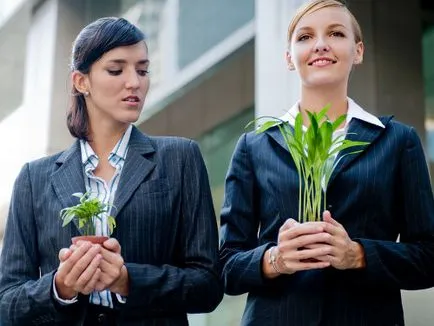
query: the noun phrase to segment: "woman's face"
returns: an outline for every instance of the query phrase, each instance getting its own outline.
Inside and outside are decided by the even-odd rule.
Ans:
[[[112,123],[129,124],[138,120],[149,88],[149,82],[148,69],[149,63],[147,49],[144,42],[140,42],[133,45],[118,47],[107,52],[98,60],[92,64],[89,74],[84,76],[85,80],[86,88],[90,95],[86,97],[86,101],[89,115],[91,121]]]
[[[302,82],[303,87],[340,86],[347,85],[352,66],[361,62],[363,57],[363,46],[362,42],[356,43],[350,15],[344,9],[335,7],[329,7],[320,9],[302,17],[295,28],[291,40],[290,49],[287,54],[288,63],[297,70]]]

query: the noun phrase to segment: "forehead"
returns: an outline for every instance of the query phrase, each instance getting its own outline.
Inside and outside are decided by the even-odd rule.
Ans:
[[[351,17],[345,9],[337,7],[326,7],[307,14],[302,17],[299,21],[295,27],[295,33],[298,30],[308,28],[314,29],[319,28],[325,28],[331,25],[342,25],[346,28],[350,29],[352,28]]]
[[[143,60],[148,59],[148,52],[146,46],[144,42],[139,42],[132,45],[127,46],[123,46],[117,47],[105,53],[100,59],[102,62],[114,60],[134,61],[139,61]]]

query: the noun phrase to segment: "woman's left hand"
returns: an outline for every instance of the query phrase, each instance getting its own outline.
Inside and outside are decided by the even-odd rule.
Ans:
[[[100,263],[101,275],[95,287],[97,291],[101,291],[107,289],[114,293],[117,293],[123,296],[128,296],[128,273],[124,264],[124,260],[121,254],[121,247],[118,241],[114,238],[111,238],[103,243],[101,251],[102,259]]]
[[[331,246],[330,254],[322,257],[317,257],[315,258],[321,261],[330,262],[331,266],[339,270],[365,268],[365,256],[363,247],[359,243],[352,241],[345,229],[340,223],[333,219],[329,211],[325,211],[323,214],[323,220],[326,224],[324,231],[330,235],[325,242],[325,244]]]

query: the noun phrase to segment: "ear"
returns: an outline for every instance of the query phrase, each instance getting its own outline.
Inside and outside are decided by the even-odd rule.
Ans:
[[[363,61],[364,50],[364,46],[363,42],[359,42],[356,44],[355,51],[356,52],[355,54],[354,65],[358,65],[362,63]]]
[[[73,71],[71,76],[73,85],[74,85],[78,92],[85,94],[89,92],[89,85],[88,78],[87,74],[84,74],[78,71]]]
[[[290,71],[294,71],[295,69],[295,67],[292,61],[292,58],[290,53],[288,49],[285,54],[285,58],[287,63],[288,68]]]

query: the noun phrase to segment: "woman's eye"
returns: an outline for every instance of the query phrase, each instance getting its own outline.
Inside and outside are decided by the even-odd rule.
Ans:
[[[299,39],[296,40],[300,41],[304,41],[310,38],[310,36],[308,35],[303,35],[297,38]]]
[[[335,31],[331,33],[331,36],[338,37],[345,37],[345,36],[342,32],[336,31]]]
[[[137,70],[137,73],[141,76],[147,76],[145,75],[149,74],[149,70]]]
[[[122,70],[107,70],[110,75],[116,76],[121,74],[122,72]]]

